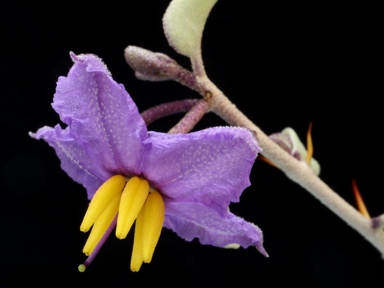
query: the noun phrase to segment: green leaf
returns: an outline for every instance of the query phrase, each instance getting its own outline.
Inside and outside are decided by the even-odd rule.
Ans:
[[[170,46],[171,46],[179,53],[192,59],[195,59],[201,56],[201,43],[202,35],[207,18],[212,8],[217,1],[218,0],[172,0],[163,17],[163,26],[164,32]]]

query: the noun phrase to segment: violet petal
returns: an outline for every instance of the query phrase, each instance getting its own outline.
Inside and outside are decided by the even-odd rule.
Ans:
[[[152,148],[145,161],[144,174],[152,183],[160,192],[173,199],[183,199],[196,200],[225,209],[231,202],[237,202],[244,189],[250,185],[249,175],[257,154],[260,150],[254,137],[250,131],[244,128],[222,127],[216,127],[186,134],[169,134],[150,132],[150,140],[152,144]]]
[[[188,241],[198,238],[200,243],[210,245],[221,247],[236,243],[245,248],[251,246],[255,246],[263,255],[268,256],[263,247],[263,235],[261,230],[255,225],[246,221],[242,218],[235,215],[228,211],[223,215],[214,209],[200,203],[195,202],[166,201],[166,214],[164,226],[172,230],[182,238]]]

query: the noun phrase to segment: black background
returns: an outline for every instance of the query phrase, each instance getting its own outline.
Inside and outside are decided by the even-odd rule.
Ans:
[[[197,241],[187,242],[164,228],[151,264],[145,264],[139,273],[130,272],[129,265],[133,235],[122,241],[111,237],[85,273],[79,273],[76,268],[85,258],[81,251],[87,236],[78,230],[88,204],[85,191],[62,171],[55,153],[45,142],[31,139],[27,133],[45,125],[53,126],[60,120],[50,106],[58,76],[67,74],[72,64],[68,53],[94,53],[103,59],[117,82],[124,84],[141,111],[159,103],[179,99],[200,97],[193,92],[174,82],[151,83],[137,80],[124,59],[124,49],[130,44],[167,54],[188,68],[189,62],[169,47],[163,34],[161,19],[169,1],[146,1],[84,5],[80,3],[58,2],[54,4],[1,4],[0,75],[1,174],[0,215],[0,287],[20,287],[23,281],[29,284],[23,287],[67,287],[71,285],[91,287],[217,287],[234,281],[238,287],[380,287],[383,282],[383,261],[376,249],[311,195],[276,169],[259,160],[255,164],[251,177],[252,186],[245,190],[239,202],[230,207],[233,212],[256,224],[264,231],[265,247],[271,257],[266,258],[252,248],[232,250],[200,245]],[[303,5],[219,0],[213,9],[204,32],[202,48],[205,65],[209,77],[245,114],[268,134],[279,131],[288,126],[293,127],[303,139],[310,121],[313,125],[314,155],[322,165],[321,178],[351,205],[355,205],[350,181],[355,178],[371,215],[380,215],[384,211],[382,179],[383,154],[381,141],[382,123],[381,97],[382,45],[377,7],[312,3]],[[179,119],[175,116],[156,122],[150,129],[166,132]],[[215,115],[207,114],[196,129],[226,124]]]

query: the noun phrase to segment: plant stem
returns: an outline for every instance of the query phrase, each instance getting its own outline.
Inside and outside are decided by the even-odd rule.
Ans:
[[[168,133],[172,134],[179,133],[186,133],[190,132],[201,119],[208,110],[209,106],[208,102],[203,99],[198,101],[195,105],[193,105],[191,109],[175,126],[170,129]]]
[[[215,113],[230,125],[244,127],[249,129],[255,133],[260,145],[263,150],[262,155],[269,159],[293,181],[297,183],[308,191],[332,211],[369,241],[373,246],[377,248],[384,258],[384,233],[383,229],[374,229],[371,220],[366,218],[336,193],[318,177],[311,170],[304,162],[298,160],[291,156],[274,142],[257,126],[242,113],[214,84],[206,77],[199,77],[198,81],[200,88],[212,92],[211,105],[211,111]]]
[[[179,100],[171,102],[161,104],[154,107],[152,107],[142,112],[141,115],[145,122],[147,126],[157,120],[163,117],[178,113],[188,112],[195,104],[203,100],[197,99],[188,99],[186,100]]]

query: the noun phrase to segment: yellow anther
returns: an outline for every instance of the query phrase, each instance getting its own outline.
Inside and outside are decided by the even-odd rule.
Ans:
[[[126,182],[124,177],[120,175],[115,175],[110,178],[100,186],[100,187],[96,192],[91,201],[81,224],[80,229],[83,232],[87,232],[90,228],[95,222],[97,218],[101,215],[110,202],[122,191],[124,187]]]
[[[136,220],[135,225],[134,240],[132,253],[130,267],[132,272],[137,272],[139,271],[144,260],[143,259],[142,247],[143,241],[143,230],[144,222],[143,218],[144,214],[144,209],[141,209],[141,210]]]
[[[143,261],[148,264],[151,260],[156,246],[161,233],[162,228],[164,220],[165,212],[165,206],[161,194],[155,191],[149,194],[143,208],[143,225],[142,229],[143,237],[142,245]]]
[[[358,208],[358,209],[363,216],[369,219],[371,219],[370,215],[366,207],[359,191],[356,183],[354,179],[352,179],[352,186],[355,198]]]
[[[136,220],[133,249],[131,259],[131,270],[134,272],[138,272],[143,262],[148,263],[151,261],[154,251],[160,236],[164,220],[165,208],[163,200],[160,194],[156,190],[148,195],[147,199]]]
[[[305,162],[309,165],[311,164],[311,160],[313,155],[313,146],[311,134],[312,127],[312,123],[310,123],[307,133],[307,153],[305,158]]]
[[[94,224],[90,234],[85,245],[83,249],[83,253],[89,256],[92,252],[105,233],[115,217],[116,217],[118,211],[121,195],[122,194],[118,194],[106,208],[102,214],[98,217]]]
[[[119,212],[117,222],[116,233],[116,237],[120,239],[124,239],[127,235],[131,227],[138,215],[144,204],[149,192],[149,185],[148,181],[139,179],[138,177],[132,177],[128,182],[125,187],[122,195],[119,208]]]

